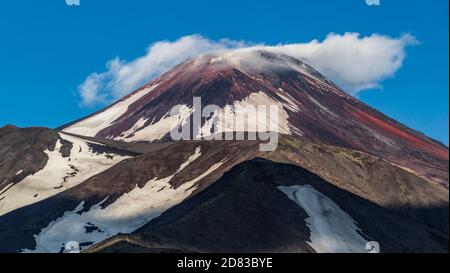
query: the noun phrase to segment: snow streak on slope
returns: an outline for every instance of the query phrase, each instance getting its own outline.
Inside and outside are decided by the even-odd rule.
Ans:
[[[227,105],[218,111],[215,111],[211,118],[205,123],[196,137],[197,138],[209,136],[214,133],[231,132],[241,132],[245,131],[252,132],[262,132],[271,131],[283,134],[290,134],[290,129],[287,112],[283,108],[283,104],[271,98],[263,92],[259,92],[257,93],[251,93],[248,97],[241,101],[235,101],[233,105]],[[270,113],[270,106],[277,106],[277,113]],[[259,117],[263,116],[264,120]],[[258,109],[258,107],[263,107]]]
[[[277,187],[285,194],[305,210],[309,217],[306,221],[311,233],[309,245],[317,252],[322,253],[363,253],[368,251],[365,248],[367,241],[359,234],[360,230],[353,219],[329,198],[317,191],[311,185],[296,185],[294,186],[283,186]]]
[[[198,146],[195,151],[193,155],[190,156],[186,162],[182,163],[177,171],[177,173],[181,171],[194,161],[201,156],[201,148],[202,147]]]
[[[178,115],[170,115],[170,112],[166,113],[160,120],[145,127],[141,129],[147,120],[140,119],[131,129],[121,134],[121,136],[115,138],[116,140],[135,141],[149,141],[158,140],[168,133],[169,133],[172,128],[173,124],[177,124],[181,123],[184,124],[192,113],[193,109],[188,107],[187,105],[182,105],[179,111]]]
[[[257,93],[251,93],[248,97],[241,101],[236,101],[231,105],[227,105],[215,111],[213,115],[208,119],[195,138],[198,139],[202,136],[210,136],[213,126],[218,129],[212,133],[217,133],[239,131],[239,132],[246,131],[256,132],[277,131],[283,134],[290,134],[290,126],[288,122],[288,113],[284,110],[285,105],[271,98],[262,91]],[[130,129],[114,139],[128,141],[151,141],[158,140],[170,133],[171,129],[176,128],[176,125],[183,125],[188,123],[194,112],[199,110],[190,107],[186,105],[181,105],[177,115],[170,115],[170,111],[165,114],[161,119],[144,127],[145,124],[148,120],[141,118]],[[273,114],[270,111],[270,106],[276,106],[278,111]],[[257,119],[258,113],[261,113],[263,117],[268,119],[264,121]]]
[[[45,152],[49,158],[45,167],[33,175],[30,175],[18,183],[10,186],[0,194],[0,216],[21,207],[38,202],[75,186],[92,176],[97,174],[109,168],[127,157],[109,153],[103,154],[99,154],[92,152],[87,141],[61,133],[59,134],[61,138],[73,144],[69,157],[63,157],[60,152],[61,143],[58,139],[53,151],[46,150]]]
[[[129,106],[154,89],[157,85],[156,84],[149,87],[143,89],[122,100],[101,112],[85,119],[72,125],[68,127],[63,129],[64,132],[93,137],[100,131],[105,128],[111,125],[119,118],[126,113]]]
[[[299,107],[303,107],[303,105],[289,94],[289,93],[284,91],[282,88],[278,88],[278,92],[279,91],[277,94],[281,99],[285,101],[285,103],[282,103],[283,106],[291,111],[296,112],[300,111],[302,109]]]
[[[175,173],[167,177],[161,179],[155,178],[149,181],[141,188],[137,186],[129,192],[124,194],[111,204],[104,208],[100,207],[105,200],[91,207],[88,211],[80,213],[83,209],[84,202],[81,202],[76,209],[72,211],[68,211],[61,217],[52,222],[37,235],[35,235],[36,247],[34,250],[24,250],[24,252],[58,252],[64,244],[70,241],[75,241],[89,245],[99,242],[119,233],[130,233],[144,225],[153,219],[160,216],[163,212],[187,198],[196,188],[196,183],[214,171],[222,165],[225,160],[212,165],[206,172],[192,180],[185,182],[175,189],[169,183],[174,176],[201,155],[200,148],[197,148],[187,161],[182,164]]]

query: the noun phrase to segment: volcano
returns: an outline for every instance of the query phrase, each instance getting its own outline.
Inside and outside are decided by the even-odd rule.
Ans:
[[[63,131],[81,135],[127,141],[156,141],[168,139],[173,119],[179,119],[183,124],[195,114],[192,97],[201,97],[203,106],[211,104],[221,107],[223,117],[236,115],[228,106],[233,105],[234,109],[245,108],[249,105],[278,105],[281,109],[277,123],[279,132],[298,137],[317,143],[327,144],[362,151],[385,159],[415,172],[425,178],[448,187],[448,173],[447,166],[449,155],[447,147],[395,121],[349,95],[308,65],[287,55],[271,53],[266,51],[238,50],[232,52],[208,55],[186,61],[113,105],[102,110],[89,117],[63,127]],[[176,105],[185,106],[183,111],[178,117],[169,117],[170,109]],[[209,133],[208,119],[204,119],[200,132]],[[223,126],[219,132],[237,130]]]
[[[0,132],[0,252],[65,252],[67,242],[77,242],[81,250],[88,252],[367,252],[368,243],[375,241],[384,252],[448,252],[448,147],[392,119],[349,95],[309,65],[290,56],[262,50],[240,49],[231,51],[207,54],[185,61],[117,102],[89,116],[62,126],[58,129],[3,127]],[[271,152],[259,150],[262,140],[226,140],[206,137],[238,132],[267,131],[258,125],[238,127],[229,125],[223,117],[238,119],[244,110],[262,105],[278,107],[275,123],[279,136],[277,148]],[[191,140],[173,141],[170,134],[174,124],[189,125]],[[192,121],[207,105],[216,105],[216,109],[195,125]],[[172,116],[172,108],[178,105],[180,110]],[[200,106],[194,103],[195,96],[201,98]],[[221,126],[211,126],[218,121]]]

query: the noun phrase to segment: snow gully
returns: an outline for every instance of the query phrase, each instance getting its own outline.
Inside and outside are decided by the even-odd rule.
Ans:
[[[173,141],[198,139],[210,140],[240,140],[252,140],[269,141],[266,143],[261,143],[259,147],[261,151],[274,151],[278,145],[278,135],[279,131],[278,122],[279,105],[269,104],[248,105],[244,108],[237,109],[234,105],[228,105],[223,109],[216,105],[211,104],[202,107],[201,97],[193,97],[193,107],[187,111],[186,105],[176,105],[172,107],[169,113],[171,117],[175,117],[171,126],[170,135]]]

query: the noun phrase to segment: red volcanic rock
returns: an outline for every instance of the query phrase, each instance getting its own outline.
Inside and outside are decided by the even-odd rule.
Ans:
[[[384,159],[427,179],[448,187],[448,164],[449,152],[446,146],[393,120],[349,95],[308,65],[290,56],[262,51],[239,50],[226,53],[206,55],[186,61],[109,107],[91,116],[68,125],[62,130],[76,134],[129,141],[161,141],[166,139],[170,130],[162,125],[172,106],[180,104],[191,110],[182,118],[187,118],[196,110],[192,108],[193,96],[202,97],[202,105],[214,104],[222,107],[238,103],[257,93],[282,106],[287,116],[287,129],[291,135],[314,142],[359,150]]]

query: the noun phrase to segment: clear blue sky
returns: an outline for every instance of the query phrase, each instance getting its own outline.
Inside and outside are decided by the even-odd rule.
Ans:
[[[383,89],[365,91],[358,96],[363,101],[392,117],[448,145],[449,81],[448,0],[382,0],[379,7],[368,7],[363,0],[336,0],[208,1],[82,0],[79,7],[67,6],[64,0],[0,0],[0,125],[13,124],[20,126],[40,126],[55,127],[88,114],[97,109],[80,107],[76,88],[92,71],[104,71],[105,62],[117,56],[128,61],[142,55],[150,43],[164,39],[173,40],[185,35],[200,34],[211,39],[226,38],[271,44],[294,42],[307,42],[313,39],[322,39],[329,33],[359,32],[363,35],[378,33],[397,37],[406,32],[413,34],[422,44],[407,48],[407,57],[402,67],[395,76],[382,82]]]

